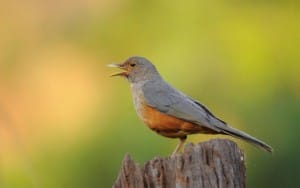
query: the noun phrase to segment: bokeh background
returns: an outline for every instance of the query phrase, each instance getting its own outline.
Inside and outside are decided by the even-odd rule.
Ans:
[[[94,0],[41,0],[29,0],[25,1],[5,0],[0,2],[0,182],[0,188],[22,188],[111,187],[116,178],[124,155],[128,152],[141,164],[157,155],[168,156],[179,141],[161,137],[150,131],[138,119],[133,108],[129,86],[125,80],[108,77],[113,71],[104,65],[114,62],[121,62],[130,56],[139,55],[149,58],[172,85],[207,105],[215,114],[237,128],[245,131],[265,141],[274,147],[275,152],[270,154],[234,139],[246,153],[248,187],[299,187],[300,161],[299,139],[300,125],[300,6],[298,1],[177,1],[155,0],[151,1],[121,0],[100,1]],[[190,142],[200,142],[217,136],[194,135],[188,138]]]

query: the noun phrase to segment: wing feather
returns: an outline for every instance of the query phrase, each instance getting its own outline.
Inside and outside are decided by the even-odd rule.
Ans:
[[[154,82],[147,83],[142,87],[143,89],[144,96],[148,104],[152,107],[162,112],[175,117],[181,119],[209,128],[218,132],[221,130],[218,127],[214,126],[215,121],[218,120],[205,106],[198,102],[185,95],[172,87],[168,83],[159,81],[161,82],[153,83]],[[223,120],[219,122],[223,124]]]
[[[267,151],[272,152],[272,147],[261,141],[243,132],[233,128],[228,125],[223,121],[219,119],[210,112],[209,109],[199,102],[187,96],[174,88],[164,81],[162,80],[155,82],[150,82],[143,85],[142,89],[146,100],[149,105],[163,113],[173,116],[177,118],[197,124],[197,125],[206,127],[216,131],[223,134],[227,134],[244,140],[262,148]]]

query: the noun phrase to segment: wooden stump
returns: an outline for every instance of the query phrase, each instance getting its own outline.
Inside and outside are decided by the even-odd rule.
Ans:
[[[183,153],[172,157],[163,158],[161,157],[156,157],[152,160],[148,161],[142,168],[132,160],[128,153],[123,160],[122,166],[120,170],[119,175],[113,186],[115,188],[242,188],[246,187],[246,171],[243,152],[238,148],[237,144],[232,141],[225,139],[216,139],[197,144],[188,143],[185,148]]]

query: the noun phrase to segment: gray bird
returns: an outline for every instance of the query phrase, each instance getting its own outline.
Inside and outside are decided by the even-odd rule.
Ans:
[[[178,152],[185,141],[188,135],[200,133],[211,134],[218,134],[229,135],[244,140],[269,152],[273,151],[272,147],[261,141],[243,132],[233,128],[225,122],[217,117],[204,105],[174,88],[163,79],[153,64],[145,58],[134,56],[136,57],[131,57],[121,64],[110,64],[109,67],[116,67],[124,70],[123,72],[111,75],[114,76],[120,76],[125,78],[130,82],[134,103],[135,109],[140,119],[151,129],[160,135],[171,138],[179,138],[180,140],[172,155],[174,155]]]

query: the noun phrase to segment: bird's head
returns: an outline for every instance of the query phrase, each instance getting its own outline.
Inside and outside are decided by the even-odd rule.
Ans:
[[[136,83],[150,80],[155,79],[160,77],[160,76],[155,67],[150,61],[143,57],[134,56],[127,59],[124,63],[118,64],[110,64],[107,66],[112,67],[116,67],[121,69],[125,71],[111,75],[112,76],[119,76],[124,77],[131,83]]]

